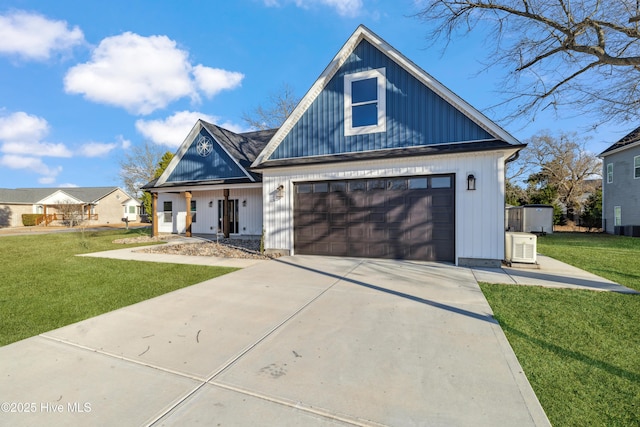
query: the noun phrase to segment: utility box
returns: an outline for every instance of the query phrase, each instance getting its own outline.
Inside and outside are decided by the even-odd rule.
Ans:
[[[505,232],[505,260],[509,263],[518,263],[537,264],[537,236],[531,233],[517,232]]]
[[[533,233],[548,234],[553,233],[553,205],[525,205],[523,206],[510,206],[506,207],[506,231]]]

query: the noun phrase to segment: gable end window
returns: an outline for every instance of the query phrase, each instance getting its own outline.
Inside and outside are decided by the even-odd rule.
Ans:
[[[607,165],[607,183],[612,183],[613,181],[613,165],[614,164],[610,163],[608,164]]]
[[[634,178],[636,179],[640,179],[640,156],[635,156],[634,159]]]
[[[344,131],[346,136],[374,133],[386,131],[386,76],[385,68],[383,68],[344,75],[344,102],[345,108]]]

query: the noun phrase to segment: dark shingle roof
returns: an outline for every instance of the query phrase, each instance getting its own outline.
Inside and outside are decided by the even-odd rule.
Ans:
[[[243,168],[248,169],[249,167],[264,148],[275,133],[277,129],[250,132],[238,134],[213,124],[201,120],[202,124],[229,153],[232,156],[238,161]]]
[[[521,149],[527,146],[524,144],[516,145],[500,140],[494,140],[471,143],[445,144],[440,145],[413,147],[373,151],[360,152],[321,156],[294,158],[296,159],[268,160],[253,169],[260,170],[271,167],[294,166],[331,163],[348,161],[369,160],[396,158],[427,155],[452,154],[517,148]]]
[[[602,152],[599,156],[602,156],[609,152],[613,151],[631,144],[640,141],[640,126],[634,130],[612,145]]]
[[[56,192],[61,191],[85,203],[94,203],[111,193],[119,189],[119,187],[66,187],[62,188],[28,188],[6,189],[0,189],[0,203],[30,204],[34,204]]]

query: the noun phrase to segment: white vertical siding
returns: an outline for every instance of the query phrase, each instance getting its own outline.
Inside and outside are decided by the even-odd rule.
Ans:
[[[239,229],[239,235],[260,235],[262,231],[262,188],[229,188],[229,199],[238,199]],[[213,190],[199,191],[191,188],[192,198],[196,203],[196,222],[192,223],[192,232],[200,234],[215,234],[218,230],[218,200],[224,200],[223,190]],[[183,192],[178,193],[158,193],[158,223],[160,232],[171,233],[185,233],[186,223],[186,200]],[[163,222],[163,201],[172,201],[174,222],[169,224]],[[242,205],[246,200],[246,206]]]
[[[293,183],[317,180],[348,179],[417,175],[448,174],[452,173],[456,175],[455,217],[456,229],[456,264],[459,258],[468,258],[501,260],[504,256],[504,161],[507,153],[490,151],[465,154],[434,156],[424,156],[401,159],[366,161],[341,165],[312,165],[284,170],[265,170],[263,176],[264,225],[265,229],[265,249],[293,251]],[[473,174],[476,178],[477,189],[472,191],[467,190],[467,174]],[[284,193],[282,198],[276,197],[278,185],[284,185]]]

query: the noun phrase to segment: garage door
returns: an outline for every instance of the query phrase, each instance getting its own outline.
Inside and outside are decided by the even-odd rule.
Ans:
[[[454,242],[455,238],[454,209],[455,194],[454,175],[435,175],[431,176],[399,177],[378,179],[308,182],[295,184],[294,219],[294,250],[298,254],[344,256],[454,262],[455,253]]]

